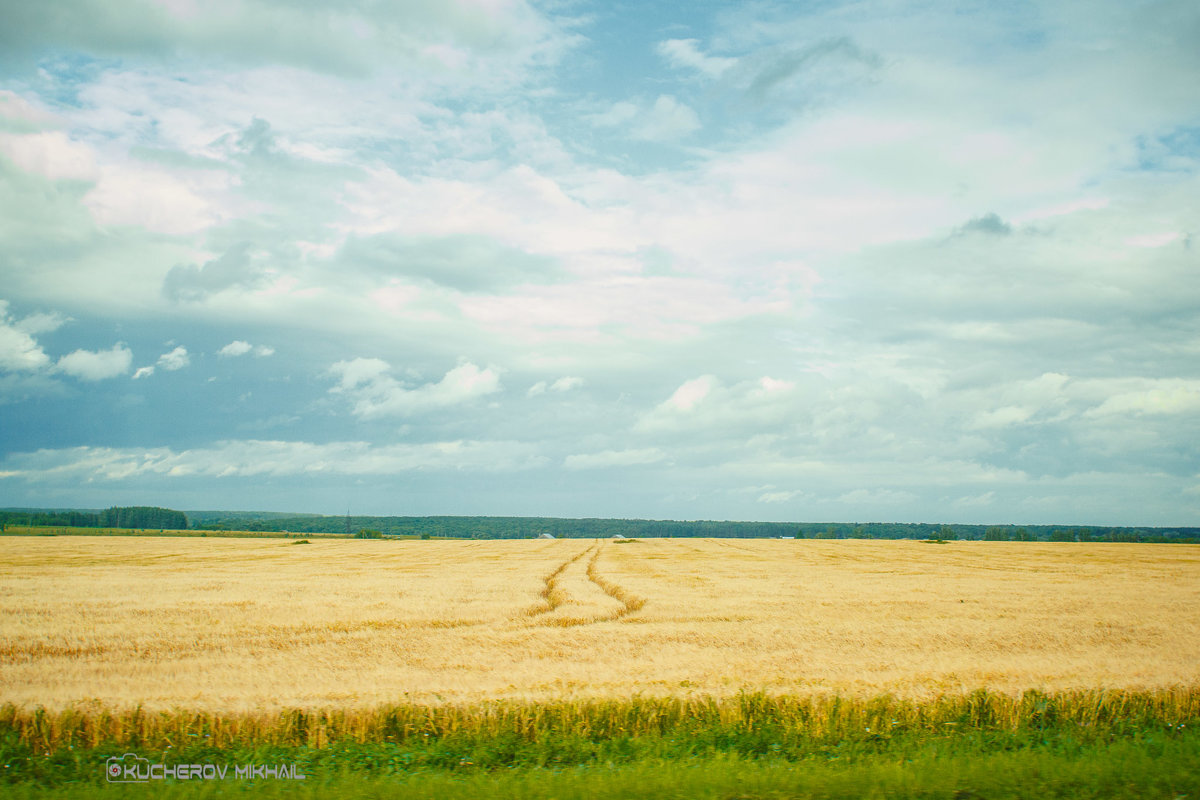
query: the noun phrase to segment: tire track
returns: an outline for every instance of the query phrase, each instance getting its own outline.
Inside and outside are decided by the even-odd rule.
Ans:
[[[646,599],[633,594],[600,576],[596,569],[596,564],[602,552],[601,547],[597,546],[595,553],[589,561],[586,572],[587,577],[611,598],[622,604],[623,608],[609,618],[613,620],[622,618],[643,608],[646,603]]]
[[[571,627],[621,619],[644,608],[646,600],[628,591],[619,585],[606,579],[599,571],[598,561],[604,551],[602,542],[596,542],[560,564],[545,579],[538,604],[526,610],[522,616],[540,626]],[[586,564],[579,563],[587,558]]]
[[[535,617],[555,611],[569,600],[569,596],[565,589],[560,585],[563,573],[573,564],[583,558],[592,548],[586,548],[565,561],[543,579],[543,589],[539,592],[540,602],[523,612],[523,616],[530,617]]]
[[[717,544],[724,547],[758,555],[762,553],[751,548],[724,540],[719,539],[716,540]]]

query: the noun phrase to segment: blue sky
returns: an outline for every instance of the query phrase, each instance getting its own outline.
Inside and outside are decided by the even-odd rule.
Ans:
[[[480,0],[326,4],[276,0],[69,0],[5,4],[0,41],[0,506],[95,507],[126,504],[370,514],[472,514],[734,519],[1188,525],[1200,518],[1200,16],[1194,2],[921,3],[605,3]]]

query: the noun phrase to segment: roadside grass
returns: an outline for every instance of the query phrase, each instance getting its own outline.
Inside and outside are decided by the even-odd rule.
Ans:
[[[814,752],[796,759],[780,754],[750,755],[732,750],[689,756],[640,758],[542,766],[523,764],[498,767],[406,765],[380,747],[358,745],[327,750],[322,760],[306,749],[192,754],[187,758],[303,763],[305,781],[156,781],[146,784],[105,784],[101,761],[70,782],[7,781],[2,793],[9,798],[84,800],[99,797],[203,798],[237,796],[309,798],[498,798],[502,800],[603,800],[621,798],[662,798],[666,800],[764,800],[782,798],[861,798],[975,800],[998,798],[1193,798],[1200,789],[1200,735],[1192,731],[1149,731],[1111,741],[1045,740],[956,736],[891,743],[880,750]]]
[[[120,790],[122,797],[211,797],[252,792],[257,796],[577,798],[657,797],[743,799],[796,797],[981,798],[1038,797],[1195,797],[1200,790],[1200,689],[1150,692],[1025,693],[1018,697],[986,692],[922,702],[893,699],[796,698],[747,693],[735,698],[643,698],[585,703],[494,703],[455,707],[395,706],[367,713],[290,711],[276,715],[110,712],[92,708],[51,714],[0,708],[0,782],[5,796],[87,798]],[[165,764],[295,764],[306,780],[153,781],[150,786],[105,783],[105,759],[127,753]]]

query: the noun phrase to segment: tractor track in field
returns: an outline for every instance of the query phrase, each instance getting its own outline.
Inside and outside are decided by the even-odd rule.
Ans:
[[[602,551],[601,546],[597,546],[594,554],[589,561],[586,571],[587,578],[606,594],[613,599],[622,604],[623,608],[610,619],[619,619],[637,611],[644,607],[647,600],[631,593],[622,587],[609,581],[601,576],[596,569],[596,564]]]
[[[582,551],[564,561],[543,579],[543,589],[539,592],[540,602],[525,612],[525,616],[534,617],[552,612],[556,610],[567,601],[568,597],[565,591],[560,585],[562,574],[573,564],[585,556],[591,548]]]
[[[620,619],[643,608],[647,601],[603,577],[598,570],[597,562],[603,551],[603,545],[597,542],[564,561],[545,577],[538,604],[525,611],[523,616],[530,618],[545,626],[570,627]],[[578,604],[578,599],[573,596],[566,584],[570,577],[578,585],[582,577],[605,596],[620,605],[615,611],[584,616],[568,616],[569,606]],[[581,575],[571,576],[567,572],[590,554]],[[562,616],[551,616],[561,611]]]
[[[758,555],[762,555],[759,552],[739,544],[735,544],[724,540],[717,540],[717,544],[724,547]]]

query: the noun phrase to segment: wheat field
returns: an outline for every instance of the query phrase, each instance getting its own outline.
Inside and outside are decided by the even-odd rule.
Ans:
[[[543,702],[651,697],[731,697],[744,690],[783,695],[870,697],[885,694],[916,700],[975,691],[1151,690],[1200,684],[1200,546],[1175,545],[967,542],[658,539],[617,543],[609,540],[407,541],[183,538],[7,537],[0,539],[0,701],[21,708],[133,708],[232,712],[300,708],[367,708],[384,704],[457,704],[496,700]]]

